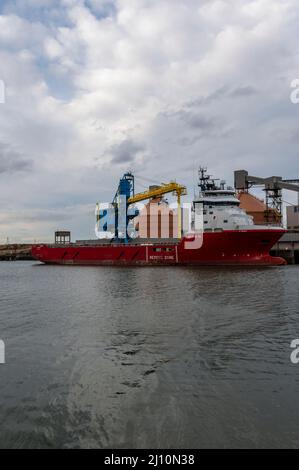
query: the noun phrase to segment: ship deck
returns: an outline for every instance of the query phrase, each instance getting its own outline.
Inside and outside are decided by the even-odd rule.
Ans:
[[[101,240],[97,239],[93,240],[78,240],[72,245],[77,246],[129,246],[152,245],[178,245],[182,239],[174,238],[169,238],[165,239],[157,238],[139,238],[137,239],[131,240],[126,243],[124,242],[117,242],[113,240],[104,240],[106,239]]]

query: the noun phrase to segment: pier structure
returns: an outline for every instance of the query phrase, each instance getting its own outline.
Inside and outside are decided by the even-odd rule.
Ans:
[[[282,236],[282,237],[274,247],[272,248],[271,253],[274,256],[279,256],[285,259],[290,264],[299,264],[299,230],[290,230]]]

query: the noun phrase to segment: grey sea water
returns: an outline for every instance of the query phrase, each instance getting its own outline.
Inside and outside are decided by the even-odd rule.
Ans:
[[[0,266],[0,338],[5,341],[6,363],[0,366],[0,447],[27,448],[91,448],[190,448],[299,447],[299,365],[290,363],[291,341],[299,336],[299,266],[267,268],[174,268],[51,267],[29,262],[2,262]]]

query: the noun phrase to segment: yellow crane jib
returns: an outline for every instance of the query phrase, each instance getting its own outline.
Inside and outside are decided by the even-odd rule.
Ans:
[[[186,187],[177,183],[172,181],[172,182],[153,188],[141,193],[136,194],[128,199],[128,204],[131,204],[143,201],[149,199],[163,196],[164,194],[171,193],[176,194],[177,198],[178,206],[178,238],[181,238],[182,229],[181,212],[181,196],[187,194]]]

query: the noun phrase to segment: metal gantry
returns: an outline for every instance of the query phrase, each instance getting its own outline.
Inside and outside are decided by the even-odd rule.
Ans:
[[[249,188],[253,186],[264,186],[264,190],[266,195],[266,205],[265,218],[267,223],[270,223],[270,218],[274,216],[276,218],[276,222],[281,225],[282,221],[282,190],[284,189],[297,192],[299,195],[299,179],[284,179],[280,176],[272,176],[266,178],[249,175],[248,171],[244,170],[237,170],[235,173],[235,189],[248,192]]]
[[[186,187],[174,181],[164,184],[152,186],[146,191],[135,194],[135,188],[134,175],[130,172],[126,172],[120,180],[116,193],[112,202],[112,206],[114,207],[115,217],[115,240],[124,240],[126,244],[130,238],[127,231],[128,223],[132,219],[138,215],[138,211],[134,211],[128,210],[129,205],[153,198],[157,198],[169,193],[176,195],[178,204],[178,237],[181,238],[182,229],[181,206],[181,197],[187,194]],[[125,233],[120,233],[119,227],[123,226],[122,213],[120,209],[121,204],[125,204],[126,212],[126,218],[125,222],[126,226]],[[97,221],[102,217],[106,215],[105,211],[101,211],[98,208],[97,213]]]
[[[171,193],[177,196],[178,208],[178,238],[181,238],[182,229],[181,208],[181,196],[186,195],[187,193],[186,187],[175,182],[176,181],[171,181],[170,183],[164,184],[150,188],[146,191],[137,194],[133,196],[128,199],[128,203],[131,204],[154,198],[161,197],[166,194]]]

